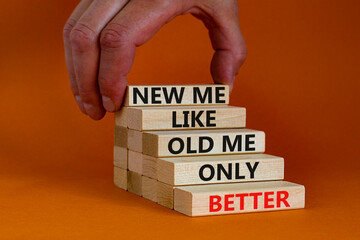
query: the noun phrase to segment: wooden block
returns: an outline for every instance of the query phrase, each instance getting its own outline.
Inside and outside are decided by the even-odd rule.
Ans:
[[[122,107],[120,110],[115,113],[115,125],[117,126],[121,126],[127,128],[128,117],[127,116],[127,109],[126,107]]]
[[[152,201],[157,202],[157,180],[144,176],[142,176],[142,195],[143,197]]]
[[[202,155],[230,154],[243,153],[261,153],[265,151],[265,132],[247,129],[213,129],[211,130],[174,131],[155,131],[143,132],[143,154],[156,157]]]
[[[156,179],[157,179],[157,160],[158,158],[142,154],[143,159],[142,174],[151,178]]]
[[[128,166],[129,170],[140,174],[141,175],[142,175],[143,163],[143,157],[142,153],[135,152],[130,150],[128,150]]]
[[[239,154],[235,155],[222,155],[206,156],[165,158],[158,158],[156,170],[157,180],[172,185],[184,185],[205,184],[216,183],[239,182],[277,180],[282,180],[284,177],[284,159],[280,157],[264,154]]]
[[[128,170],[117,167],[114,167],[114,184],[118,187],[122,189],[127,190],[127,171]]]
[[[157,181],[157,203],[168,208],[173,209],[174,207],[174,186]]]
[[[213,85],[168,85],[158,86],[154,85],[140,86],[128,86],[127,89],[124,104],[126,106],[148,106],[171,105],[193,105],[224,104],[229,104],[229,85]]]
[[[114,145],[117,146],[125,148],[127,148],[128,130],[127,128],[119,126],[115,126],[114,135]]]
[[[128,128],[140,131],[157,130],[175,130],[221,128],[241,128],[245,127],[246,109],[241,107],[227,106],[173,106],[169,107],[128,107]]]
[[[241,183],[218,184],[176,187],[174,190],[174,209],[186,215],[191,216],[216,215],[224,214],[239,213],[282,210],[304,208],[305,204],[305,188],[301,185],[283,181],[269,181],[267,182]]]
[[[117,146],[114,146],[114,166],[119,167],[125,169],[129,168],[128,167],[128,150],[125,148]]]
[[[137,195],[142,196],[142,178],[141,174],[132,171],[128,171],[127,185],[128,191]]]
[[[137,152],[142,152],[142,132],[131,129],[128,129],[128,136],[127,143],[128,149]]]

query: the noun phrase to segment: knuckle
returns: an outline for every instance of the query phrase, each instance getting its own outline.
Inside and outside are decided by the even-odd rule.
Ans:
[[[237,10],[238,2],[237,0],[226,0],[224,1],[215,1],[216,8],[217,7],[221,7],[227,10]]]
[[[119,24],[112,24],[105,28],[101,34],[100,40],[100,44],[102,48],[118,48],[120,47],[130,40],[130,35],[127,27]]]
[[[171,0],[152,0],[150,1],[152,5],[156,5],[157,7],[164,8],[168,8],[169,6],[173,6],[174,4],[175,3]]]
[[[73,19],[69,19],[66,23],[63,29],[63,36],[64,40],[69,41],[70,41],[70,35],[72,30],[76,24],[76,21]]]
[[[82,51],[87,49],[96,42],[96,33],[91,29],[85,25],[83,24],[79,24],[79,23],[75,25],[71,31],[70,36],[70,40],[72,47],[76,50]]]
[[[247,57],[247,49],[243,47],[239,48],[236,48],[238,49],[234,51],[234,56],[237,62],[241,63],[241,62],[245,61],[245,60]]]

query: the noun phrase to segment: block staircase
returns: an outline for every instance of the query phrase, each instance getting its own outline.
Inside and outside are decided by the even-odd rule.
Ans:
[[[123,108],[115,114],[114,175],[114,183],[118,187],[189,216],[198,216],[295,209],[304,208],[305,202],[305,188],[301,185],[284,181],[284,158],[265,154],[265,132],[245,128],[246,116],[246,108],[229,106],[229,87],[225,85],[171,85],[157,86],[149,85],[147,86],[128,86]]]

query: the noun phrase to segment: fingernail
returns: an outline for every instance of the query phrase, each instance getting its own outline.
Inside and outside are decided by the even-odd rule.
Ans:
[[[116,109],[115,105],[111,99],[105,96],[102,96],[102,100],[104,108],[109,112],[114,112]]]
[[[91,117],[96,116],[97,114],[97,110],[94,105],[87,103],[83,103],[85,110],[88,116],[89,115]]]
[[[82,101],[80,96],[79,95],[75,95],[75,99],[81,111],[85,114],[87,114]]]

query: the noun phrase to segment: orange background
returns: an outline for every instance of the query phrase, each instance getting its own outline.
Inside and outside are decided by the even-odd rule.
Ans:
[[[78,1],[68,0],[31,0],[0,1],[0,110],[0,239],[226,239],[301,239],[360,239],[359,203],[360,121],[359,115],[360,45],[360,0],[272,1],[240,0],[239,4],[241,25],[248,47],[248,58],[237,78],[230,104],[247,107],[247,127],[265,131],[267,135],[267,153],[286,157],[285,179],[306,185],[306,209],[302,210],[194,218],[190,218],[114,187],[112,177],[113,115],[108,115],[104,120],[96,122],[80,113],[70,92],[62,45],[62,27]],[[211,83],[209,67],[212,51],[206,30],[198,20],[188,15],[179,17],[168,24],[149,42],[138,49],[135,62],[129,77],[129,84],[166,84]]]

